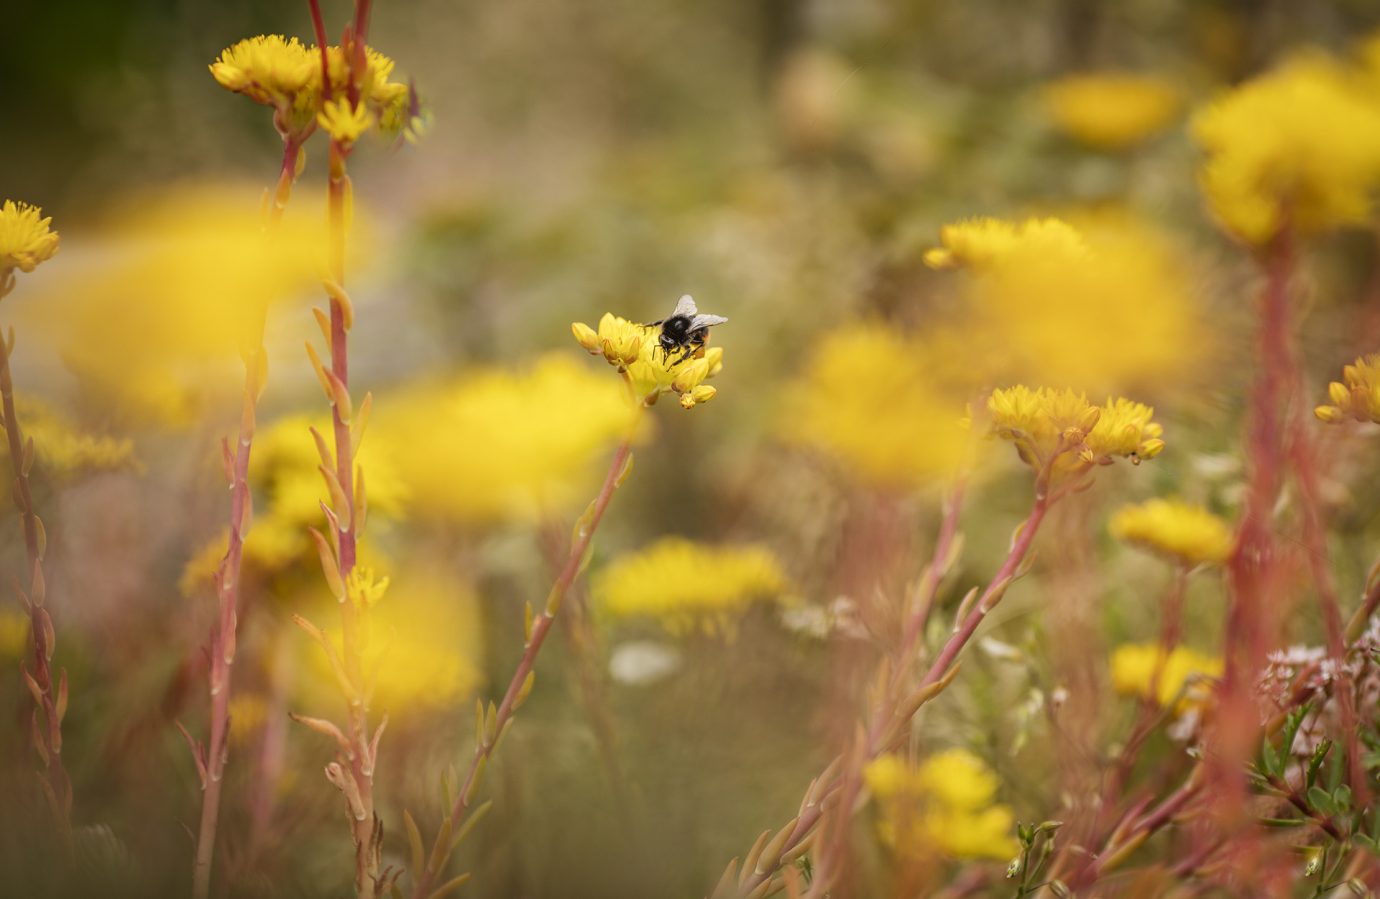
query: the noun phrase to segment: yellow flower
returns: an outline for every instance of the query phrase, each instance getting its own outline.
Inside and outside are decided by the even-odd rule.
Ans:
[[[612,446],[632,428],[636,416],[619,385],[563,353],[550,353],[521,369],[479,369],[442,382],[401,391],[380,402],[371,427],[397,464],[411,496],[410,510],[419,516],[473,523],[501,521],[539,522],[580,508],[597,488]]]
[[[1087,255],[1087,248],[1081,233],[1066,223],[1055,218],[1031,219],[1018,223],[987,217],[980,217],[945,226],[940,231],[941,248],[929,250],[924,257],[925,264],[937,269],[967,267],[977,270],[983,270],[1005,263],[1014,255],[1030,260],[1042,260],[1057,267]]]
[[[1174,88],[1160,79],[1121,72],[1095,72],[1068,76],[1045,86],[1043,93],[1044,104],[1054,123],[1068,136],[1095,149],[1116,151],[1128,149],[1163,129],[1179,111],[1182,99]]]
[[[1207,352],[1190,269],[1167,236],[1129,217],[1101,215],[1081,230],[1056,219],[1030,220],[1020,224],[988,219],[947,227],[940,233],[945,247],[927,254],[927,262],[969,269],[961,285],[965,318],[955,326],[971,348],[970,359],[975,384],[1019,380],[1076,385],[1086,388],[1114,391],[1154,385],[1161,388],[1173,378],[1183,379]]]
[[[370,47],[365,49],[365,68],[359,83],[360,106],[356,109],[348,102],[349,68],[345,52],[340,46],[329,46],[326,53],[332,100],[324,103],[320,47],[303,45],[296,38],[268,35],[244,40],[225,50],[210,70],[220,85],[276,109],[275,123],[282,134],[304,139],[318,123],[337,139],[351,143],[377,123],[384,134],[394,135],[413,123],[413,95],[407,84],[389,80],[395,65],[392,59]]]
[[[479,684],[481,655],[479,607],[473,592],[459,579],[422,561],[409,559],[395,567],[397,574],[388,590],[388,601],[371,609],[363,670],[374,672],[373,707],[394,717],[457,705],[471,695]],[[339,701],[333,674],[320,647],[304,640],[299,643],[315,676],[299,678],[300,701],[310,707],[333,708]]]
[[[0,298],[8,291],[13,270],[18,269],[27,273],[32,272],[37,265],[51,258],[59,249],[59,234],[50,229],[51,217],[42,217],[41,208],[6,199],[0,209]]]
[[[1174,499],[1153,499],[1142,504],[1122,506],[1112,517],[1110,527],[1112,534],[1118,538],[1180,561],[1186,565],[1221,564],[1229,558],[1234,548],[1234,537],[1229,523],[1201,507]]]
[[[1366,222],[1371,209],[1370,195],[1380,177],[1380,104],[1360,89],[1358,76],[1322,54],[1304,55],[1231,91],[1196,116],[1193,130],[1208,156],[1200,180],[1210,206],[1225,228],[1250,244],[1265,244],[1288,224],[1307,232]]]
[[[347,596],[356,607],[362,609],[373,608],[382,598],[390,585],[390,577],[377,577],[372,566],[356,565],[351,571],[346,580]]]
[[[241,41],[223,51],[209,69],[217,82],[227,89],[244,95],[258,103],[275,107],[275,123],[281,132],[301,137],[310,132],[321,97],[320,57],[318,48],[305,46],[296,37],[286,38],[280,35],[263,35]]]
[[[874,486],[912,489],[949,481],[964,460],[968,440],[962,402],[944,396],[938,388],[937,370],[949,368],[931,344],[883,325],[861,324],[836,328],[823,339],[803,377],[793,383],[783,401],[777,427],[785,440],[820,452],[842,464],[849,473]]]
[[[1330,405],[1320,405],[1315,408],[1315,414],[1322,422],[1337,423],[1350,419],[1365,422],[1380,422],[1380,353],[1357,358],[1352,364],[1343,367],[1343,382],[1330,382],[1329,387]]]
[[[956,747],[936,754],[915,767],[895,755],[882,755],[864,768],[864,780],[881,807],[880,831],[883,841],[898,851],[922,858],[935,850],[954,858],[982,858],[1009,859],[1020,850],[1013,834],[1014,817],[1008,806],[993,803],[999,786],[995,775],[976,755]]]
[[[1180,713],[1191,707],[1203,705],[1211,696],[1209,680],[1219,678],[1225,669],[1221,658],[1202,654],[1185,647],[1176,647],[1166,658],[1158,643],[1123,644],[1114,650],[1111,661],[1111,676],[1114,688],[1120,695],[1152,698],[1158,705],[1164,706],[1175,700],[1183,689],[1184,694],[1176,707]],[[1155,669],[1162,659],[1163,667],[1156,695],[1151,696],[1151,684]]]
[[[994,391],[988,402],[988,410],[992,417],[992,433],[1014,443],[1022,460],[1038,468],[1057,452],[1062,453],[1054,468],[1056,474],[1111,462],[1114,457],[1128,457],[1136,464],[1159,454],[1163,450],[1162,427],[1152,420],[1154,409],[1123,398],[1110,399],[1102,407],[1089,404],[1084,394],[1067,389],[1031,388],[1019,385]]]
[[[376,123],[376,116],[372,109],[364,102],[354,106],[346,96],[324,102],[317,118],[318,125],[336,141],[346,144],[352,144]]]
[[[714,546],[670,536],[610,563],[592,580],[591,593],[598,610],[612,617],[651,617],[659,620],[668,630],[679,631],[698,625],[708,630],[729,626],[754,602],[781,597],[788,584],[777,558],[766,548],[755,546]]]
[[[25,438],[33,440],[36,463],[48,477],[70,477],[77,474],[136,468],[132,440],[90,434],[81,430],[54,409],[30,397],[16,397],[16,412]],[[0,458],[8,458],[8,444],[0,444]]]
[[[640,324],[607,313],[600,319],[598,332],[583,323],[572,323],[572,331],[578,343],[593,355],[601,355],[623,375],[633,402],[651,406],[661,394],[675,391],[683,408],[688,409],[714,398],[717,390],[703,382],[717,374],[722,368],[723,349],[719,347],[702,348],[687,360],[677,353],[666,353],[658,343],[659,332],[656,327]]]
[[[269,241],[265,238],[259,204],[263,185],[200,184],[139,196],[111,211],[107,223],[83,236],[67,232],[73,261],[35,285],[43,299],[32,309],[37,333],[47,336],[93,400],[114,412],[160,423],[185,425],[236,406],[244,374],[241,352],[258,344],[262,319],[270,305],[319,293],[318,263],[326,240],[314,197],[298,197]],[[211,391],[223,391],[225,402],[207,403]]]

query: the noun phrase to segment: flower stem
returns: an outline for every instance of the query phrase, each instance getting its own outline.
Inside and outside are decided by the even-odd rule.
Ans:
[[[849,786],[852,782],[852,795],[856,796],[858,777],[847,773],[895,747],[905,737],[907,724],[918,710],[954,674],[953,664],[992,608],[997,605],[1016,576],[1052,503],[1064,494],[1049,492],[1049,482],[1054,463],[1066,448],[1061,448],[1044,463],[1036,479],[1035,499],[1030,512],[1022,524],[1003,564],[941,649],[915,690],[902,697],[894,694],[878,711],[864,735],[860,753],[854,751],[855,759],[840,775],[837,761],[810,786],[797,818],[769,842],[777,857],[751,859],[736,884],[737,895],[747,896],[773,878],[783,863],[810,835],[831,808],[846,818],[853,813]],[[956,517],[958,508],[955,502],[948,513]]]
[[[35,511],[28,477],[33,458],[32,438],[25,442],[16,412],[9,358],[13,346],[12,331],[9,341],[0,334],[0,403],[13,475],[13,494],[22,522],[29,572],[28,593],[20,593],[28,612],[33,643],[32,670],[24,669],[25,679],[37,706],[33,714],[31,730],[33,745],[45,765],[38,778],[53,816],[54,825],[64,852],[71,853],[71,782],[61,759],[62,741],[61,725],[67,706],[67,679],[65,670],[60,672],[60,680],[55,693],[51,663],[55,642],[51,617],[46,607],[46,582],[42,565],[46,541],[41,521]],[[8,291],[0,286],[0,297]]]
[[[583,569],[593,537],[613,496],[626,472],[632,453],[632,442],[645,407],[639,407],[639,411],[628,433],[615,452],[603,485],[577,530],[565,562],[550,591],[545,608],[534,617],[524,651],[486,733],[478,733],[475,752],[466,776],[454,799],[443,832],[453,833],[459,829],[474,800],[483,768],[496,750],[501,736],[526,695],[537,658],[567,594]],[[433,851],[433,862],[414,874],[413,899],[427,899],[449,856],[449,850],[439,855]]]
[[[209,895],[224,770],[228,754],[229,704],[236,643],[239,597],[244,541],[250,525],[250,490],[247,479],[256,421],[257,405],[266,368],[263,357],[263,319],[260,315],[254,340],[257,347],[247,355],[240,424],[233,457],[226,451],[231,494],[230,527],[227,550],[215,575],[219,611],[210,638],[210,686],[211,714],[209,742],[204,748],[197,744],[192,746],[202,778],[203,795],[193,872],[193,899],[206,899]],[[268,213],[266,230],[271,233],[280,221],[294,183],[299,142],[286,138],[278,181]]]

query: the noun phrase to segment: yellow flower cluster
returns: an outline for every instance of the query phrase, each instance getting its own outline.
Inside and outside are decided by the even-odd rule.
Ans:
[[[259,430],[255,437],[248,481],[256,494],[255,515],[244,545],[244,559],[263,573],[279,573],[303,561],[316,566],[316,552],[306,528],[321,525],[320,502],[323,492],[320,458],[309,430],[313,425],[329,444],[332,438],[330,417],[302,415],[286,416]],[[400,518],[410,493],[395,457],[372,430],[357,451],[356,460],[367,473],[368,517]],[[203,544],[185,565],[179,586],[183,593],[190,596],[211,578],[225,553],[228,534],[222,533]],[[375,583],[365,564],[354,569],[358,580],[354,588],[357,601],[376,602],[388,582]],[[367,561],[367,544],[361,546],[361,555]]]
[[[257,345],[266,307],[319,289],[318,261],[325,243],[324,223],[303,204],[301,211],[290,208],[270,240],[264,238],[257,186],[251,190],[233,184],[199,184],[133,197],[70,251],[83,254],[80,265],[65,266],[36,286],[42,300],[34,310],[36,328],[55,343],[64,360],[82,380],[84,388],[116,412],[165,424],[187,425],[206,413],[205,392],[241,381],[241,350]]]
[[[1190,566],[1205,564],[1222,564],[1229,558],[1234,548],[1234,537],[1229,523],[1204,508],[1175,499],[1153,499],[1144,503],[1123,506],[1112,516],[1109,529],[1116,538],[1141,546]]]
[[[1315,416],[1325,423],[1338,423],[1351,419],[1364,422],[1380,422],[1380,354],[1373,354],[1358,358],[1343,369],[1343,381],[1329,383],[1329,397],[1332,403],[1315,407]]]
[[[992,418],[992,433],[1014,443],[1022,460],[1038,468],[1060,452],[1053,469],[1056,474],[1080,470],[1095,464],[1110,464],[1115,456],[1130,458],[1134,464],[1156,457],[1163,450],[1162,427],[1153,419],[1153,408],[1124,398],[1110,399],[1102,406],[1091,405],[1082,393],[1066,389],[1030,388],[1019,385],[994,391],[988,402],[988,410]]]
[[[633,400],[639,404],[652,405],[661,394],[674,391],[678,395],[681,406],[687,410],[712,399],[718,393],[714,386],[703,383],[722,369],[723,349],[718,347],[705,348],[686,361],[674,353],[668,354],[659,346],[657,329],[607,313],[600,320],[597,332],[583,323],[572,323],[572,332],[580,345],[593,355],[601,355],[623,374]]]
[[[59,234],[50,228],[51,217],[42,217],[41,209],[26,203],[6,200],[0,208],[0,298],[8,292],[15,268],[29,274],[37,265],[51,258],[59,249]]]
[[[356,106],[348,100],[349,68],[345,50],[338,46],[327,47],[327,69],[330,81],[330,99],[323,90],[321,49],[303,44],[297,39],[273,34],[245,39],[226,49],[209,68],[216,81],[226,88],[275,109],[275,125],[284,136],[302,141],[318,124],[339,142],[352,143],[377,124],[382,133],[394,136],[410,124],[413,117],[413,95],[407,84],[389,80],[395,65],[393,60],[369,47],[365,52],[365,70],[359,82],[360,103]]]
[[[1036,261],[1041,260],[1062,266],[1087,254],[1087,247],[1082,235],[1069,224],[1054,218],[1032,218],[1020,223],[988,217],[978,217],[942,227],[940,233],[941,247],[929,250],[924,256],[925,264],[936,269],[966,267],[981,271],[991,269],[1016,259]]]
[[[780,564],[770,550],[755,546],[714,546],[670,536],[606,565],[592,580],[591,595],[599,611],[611,617],[648,617],[656,619],[669,630],[680,631],[697,626],[710,630],[729,627],[754,602],[781,597],[789,584]]]
[[[381,402],[373,424],[374,438],[387,448],[410,492],[410,510],[420,516],[470,523],[501,521],[537,522],[578,509],[595,489],[609,449],[632,428],[636,415],[617,384],[563,353],[550,353],[521,370],[480,369],[439,384],[402,391]]]
[[[1207,702],[1211,696],[1210,680],[1221,677],[1224,667],[1221,657],[1208,656],[1186,647],[1175,647],[1166,658],[1161,645],[1154,643],[1123,644],[1114,650],[1111,660],[1111,676],[1114,689],[1121,695],[1151,698],[1157,705],[1166,706],[1180,696],[1176,709],[1181,712]],[[1156,695],[1151,695],[1152,680],[1157,666],[1163,665]]]
[[[81,473],[119,470],[135,467],[133,444],[129,439],[103,436],[84,432],[54,409],[29,397],[17,397],[16,411],[26,438],[33,438],[37,463],[48,477],[65,477]],[[0,459],[8,456],[7,445],[0,445]]]
[[[1094,149],[1119,151],[1131,148],[1165,128],[1179,111],[1182,100],[1177,90],[1160,79],[1121,72],[1096,72],[1068,76],[1045,86],[1043,93],[1044,105],[1055,125],[1072,138]]]
[[[836,328],[823,339],[803,376],[795,381],[783,401],[777,429],[785,441],[817,451],[841,464],[848,473],[873,486],[912,489],[949,481],[962,465],[968,442],[962,402],[945,397],[935,385],[948,366],[931,343],[879,324],[861,324]]]
[[[1171,378],[1182,378],[1206,353],[1191,274],[1169,238],[1128,216],[1101,215],[1081,229],[1057,219],[1030,219],[1020,223],[981,218],[942,228],[941,247],[926,253],[926,263],[939,268],[963,267],[971,273],[962,285],[966,317],[959,326],[970,346],[986,348],[971,359],[983,383],[1019,380],[1076,385],[1113,391],[1155,384],[1161,387]]]
[[[914,766],[895,755],[883,755],[869,764],[864,771],[865,782],[882,809],[879,828],[883,841],[901,853],[922,857],[937,851],[953,858],[979,858],[1010,859],[1020,850],[1013,833],[1014,817],[1009,807],[994,802],[998,787],[997,778],[981,759],[966,750],[956,748],[943,751]]]
[[[363,669],[373,674],[372,706],[395,717],[426,712],[444,706],[453,707],[471,694],[480,682],[479,605],[472,591],[459,579],[420,560],[408,559],[396,567],[396,576],[388,589],[387,600],[371,610]],[[322,650],[308,641],[297,642],[314,676],[299,678],[297,702],[308,707],[331,707],[339,701],[333,673]]]
[[[1215,214],[1227,230],[1250,244],[1265,244],[1288,224],[1306,232],[1365,222],[1371,209],[1370,196],[1380,177],[1380,105],[1363,87],[1359,74],[1319,53],[1300,57],[1237,88],[1210,105],[1195,118],[1194,131],[1207,156],[1200,183]]]

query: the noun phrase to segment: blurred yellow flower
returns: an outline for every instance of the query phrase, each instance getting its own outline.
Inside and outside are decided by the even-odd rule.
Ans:
[[[978,757],[964,749],[954,748],[939,753],[914,766],[895,755],[882,755],[864,769],[864,780],[881,807],[879,830],[883,841],[902,853],[922,857],[936,850],[953,858],[980,858],[1011,859],[1020,849],[1013,833],[1014,817],[1008,806],[993,803],[999,786],[996,776]]]
[[[0,658],[11,660],[22,658],[26,651],[30,625],[29,617],[16,610],[10,609],[0,609]]]
[[[1169,238],[1130,217],[1103,215],[1081,230],[1057,219],[1033,219],[1020,223],[983,219],[948,226],[941,231],[942,248],[928,252],[926,262],[939,267],[963,267],[971,271],[963,286],[966,315],[959,328],[974,349],[971,362],[978,383],[1027,380],[1112,391],[1164,385],[1184,378],[1204,355],[1207,342],[1197,309],[1191,273]]]
[[[1343,381],[1329,383],[1329,397],[1332,403],[1315,407],[1315,414],[1322,422],[1337,423],[1350,419],[1365,422],[1380,422],[1380,354],[1372,354],[1358,358],[1343,369]]]
[[[1120,695],[1152,698],[1160,707],[1169,704],[1184,691],[1176,707],[1180,712],[1208,701],[1212,693],[1209,681],[1220,677],[1224,669],[1221,657],[1208,656],[1186,647],[1177,647],[1166,657],[1161,646],[1154,643],[1122,644],[1114,650],[1111,660],[1111,676],[1114,688]],[[1163,666],[1157,693],[1151,697],[1151,687],[1155,669],[1162,662]]]
[[[1055,266],[1061,266],[1086,256],[1087,248],[1082,236],[1075,228],[1056,218],[1031,218],[1019,223],[988,217],[978,217],[942,227],[940,233],[941,247],[926,251],[923,261],[932,268],[941,269],[965,267],[980,271],[1006,263],[1013,255],[1028,261],[1042,261]]]
[[[1044,104],[1054,123],[1068,136],[1092,148],[1115,151],[1128,149],[1165,128],[1179,111],[1182,100],[1177,90],[1161,79],[1122,72],[1108,71],[1071,75],[1046,85],[1043,91]]]
[[[532,522],[563,514],[585,502],[596,486],[609,449],[632,428],[636,415],[618,386],[562,353],[550,353],[521,370],[480,369],[439,384],[414,388],[388,397],[374,414],[373,437],[386,447],[410,493],[410,510],[417,515],[473,523],[509,520]]]
[[[333,437],[329,416],[300,414],[280,418],[258,430],[250,460],[249,483],[256,496],[254,516],[244,544],[244,560],[262,572],[277,573],[304,561],[316,566],[316,551],[306,530],[310,526],[321,527],[324,519],[320,504],[327,493],[319,469],[322,462],[309,428],[315,427],[330,448]],[[410,492],[388,444],[371,431],[356,449],[356,461],[365,474],[369,517],[401,518]],[[179,586],[184,595],[193,595],[202,585],[210,581],[226,551],[228,533],[222,532],[197,549],[184,567]],[[387,578],[375,583],[368,563],[368,542],[361,544],[360,561],[353,574],[357,599],[373,604],[387,587]]]
[[[1109,527],[1112,534],[1120,539],[1143,547],[1191,566],[1202,564],[1221,564],[1229,558],[1234,548],[1234,536],[1229,523],[1202,507],[1174,499],[1153,499],[1143,503],[1123,506],[1112,517]]]
[[[878,323],[841,326],[825,336],[803,376],[794,382],[783,399],[777,429],[787,442],[817,450],[844,466],[849,473],[874,486],[914,489],[949,481],[964,461],[968,440],[967,429],[962,426],[964,403],[945,396],[936,385],[948,363],[940,360],[934,345]]]
[[[373,126],[376,120],[376,116],[366,103],[356,105],[351,103],[348,97],[339,97],[328,101],[324,102],[317,118],[318,125],[336,141],[346,144],[352,144]]]
[[[390,577],[377,577],[372,566],[361,565],[357,564],[351,571],[346,580],[347,596],[356,607],[362,609],[371,608],[379,602],[387,591],[390,583]]]
[[[244,378],[239,352],[258,345],[267,304],[319,292],[318,261],[325,245],[324,226],[309,196],[290,208],[270,241],[264,236],[258,200],[263,188],[210,184],[179,188],[139,198],[110,216],[110,224],[82,240],[69,234],[70,262],[41,284],[43,302],[32,307],[34,326],[51,339],[90,395],[124,413],[166,424],[187,425],[205,414],[204,393],[213,386],[235,392]]]
[[[452,707],[469,696],[480,682],[479,612],[475,596],[464,582],[419,560],[405,560],[395,568],[387,600],[371,610],[364,670],[376,671],[372,706],[393,717],[435,707]],[[317,676],[300,678],[306,704],[329,707],[340,701],[329,664],[319,646],[301,640],[302,651],[309,653],[308,663]]]
[[[318,525],[322,520],[320,502],[326,494],[319,468],[323,463],[310,430],[313,426],[326,442],[328,449],[333,445],[331,419],[325,415],[298,414],[277,419],[256,435],[250,467],[250,486],[266,493],[268,502],[263,505],[266,517],[303,532],[307,525]],[[365,473],[369,516],[397,518],[402,515],[409,499],[409,490],[391,443],[381,440],[372,424],[364,439],[356,448],[355,461]],[[256,519],[250,538],[260,529],[260,521]]]
[[[1115,457],[1128,457],[1134,463],[1155,457],[1163,450],[1162,427],[1152,420],[1153,408],[1122,398],[1109,399],[1103,406],[1090,405],[1084,394],[1067,389],[1031,388],[1019,385],[994,391],[988,402],[988,410],[992,417],[992,433],[1014,443],[1022,460],[1038,468],[1057,451],[1064,451],[1054,469],[1056,473],[1094,464],[1108,464]]]
[[[230,739],[233,744],[242,745],[247,744],[263,726],[268,714],[268,706],[263,696],[253,692],[236,691],[229,701],[229,711]]]
[[[97,435],[84,432],[53,408],[30,397],[16,397],[16,411],[25,437],[33,440],[36,463],[48,477],[67,477],[81,473],[118,470],[136,467],[132,440]],[[8,457],[8,445],[0,443],[0,459]]]
[[[29,274],[39,264],[51,258],[59,249],[59,234],[50,229],[51,217],[42,217],[41,208],[24,203],[6,199],[0,209],[0,298],[10,289],[14,268]]]
[[[678,395],[681,407],[688,409],[712,399],[717,392],[715,387],[702,383],[722,370],[723,348],[707,346],[687,360],[679,355],[667,353],[659,347],[657,327],[634,323],[607,312],[600,320],[597,332],[583,323],[572,323],[572,331],[578,343],[593,355],[601,355],[623,375],[634,403],[652,405],[661,394],[674,391]]]
[[[781,598],[789,583],[778,561],[768,549],[757,546],[715,546],[670,536],[607,564],[591,581],[591,595],[598,611],[613,618],[654,617],[670,631],[683,631],[698,626],[710,631],[730,626],[753,602]]]
[[[1380,177],[1380,104],[1361,89],[1358,75],[1320,53],[1300,57],[1229,92],[1195,116],[1194,131],[1207,156],[1200,181],[1212,210],[1227,230],[1251,244],[1265,244],[1288,224],[1307,232],[1366,222],[1371,210],[1370,195]]]

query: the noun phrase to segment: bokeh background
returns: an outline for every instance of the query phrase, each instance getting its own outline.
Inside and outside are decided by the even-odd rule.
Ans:
[[[378,706],[391,712],[378,788],[390,856],[403,857],[402,808],[435,826],[442,770],[469,760],[473,698],[500,692],[521,651],[522,601],[543,598],[568,528],[595,488],[622,422],[614,374],[571,342],[568,325],[612,311],[643,322],[664,316],[683,292],[731,321],[712,336],[727,354],[714,402],[686,413],[664,402],[597,539],[590,584],[540,662],[537,687],[489,774],[494,810],[460,852],[474,897],[700,897],[761,830],[790,818],[806,784],[849,735],[877,641],[858,614],[920,573],[937,527],[946,434],[974,390],[1020,381],[1131,395],[1155,406],[1170,448],[1146,467],[1120,466],[1058,517],[1030,579],[1013,592],[990,632],[1012,651],[974,652],[961,682],[925,713],[922,747],[968,746],[1001,776],[1001,799],[1024,821],[1052,815],[1062,761],[1037,709],[1060,686],[1088,734],[1129,719],[1106,672],[1112,646],[1152,636],[1167,569],[1106,535],[1107,512],[1125,500],[1181,492],[1231,518],[1242,497],[1241,408],[1250,373],[1255,277],[1249,254],[1216,229],[1198,193],[1191,113],[1224,88],[1307,46],[1347,55],[1380,24],[1380,9],[1361,0],[1196,2],[821,0],[379,2],[370,39],[416,84],[433,124],[416,146],[362,141],[350,164],[360,208],[352,246],[353,383],[374,391],[376,439],[368,445],[374,561],[394,582],[380,613],[394,644]],[[265,110],[220,89],[206,68],[234,40],[260,33],[311,34],[305,5],[261,2],[20,3],[7,10],[0,55],[8,121],[0,145],[0,196],[41,204],[63,236],[62,252],[0,304],[0,323],[19,332],[14,375],[41,452],[36,501],[50,531],[49,593],[73,693],[65,746],[90,868],[109,896],[185,893],[199,798],[194,767],[173,721],[205,728],[204,642],[215,608],[207,579],[227,513],[217,443],[236,426],[241,374],[234,336],[255,294],[278,292],[266,330],[271,370],[255,452],[256,530],[249,557],[221,856],[233,896],[331,896],[349,891],[350,851],[336,793],[319,775],[330,748],[285,715],[336,710],[326,670],[288,616],[332,611],[302,530],[318,515],[308,425],[326,410],[300,343],[315,333],[304,272],[236,273],[234,223],[254,220],[281,153]],[[1056,309],[997,296],[973,319],[971,283],[923,264],[943,224],[972,215],[1060,214],[1134,258]],[[1304,356],[1316,387],[1380,336],[1376,234],[1360,227],[1315,242],[1306,268]],[[27,696],[17,671],[26,633],[17,605],[0,613],[0,796],[1,894],[33,881]],[[965,515],[966,552],[939,619],[996,567],[1028,502],[1028,473],[994,446]],[[1328,482],[1343,595],[1355,594],[1377,529],[1373,442],[1362,435],[1334,448]],[[323,214],[324,145],[316,141],[290,207],[284,247],[313,246]],[[1224,596],[1213,574],[1192,583],[1189,642],[1214,650]],[[670,536],[694,541],[645,568],[619,609],[616,566]],[[1144,77],[1137,94],[1071,94],[1066,76],[1113,71]],[[696,610],[720,571],[710,548],[747,555],[720,612]],[[18,522],[0,521],[0,582],[21,571]],[[1310,607],[1294,621],[1300,639],[1318,638]],[[862,862],[884,873],[887,852],[874,842]]]

